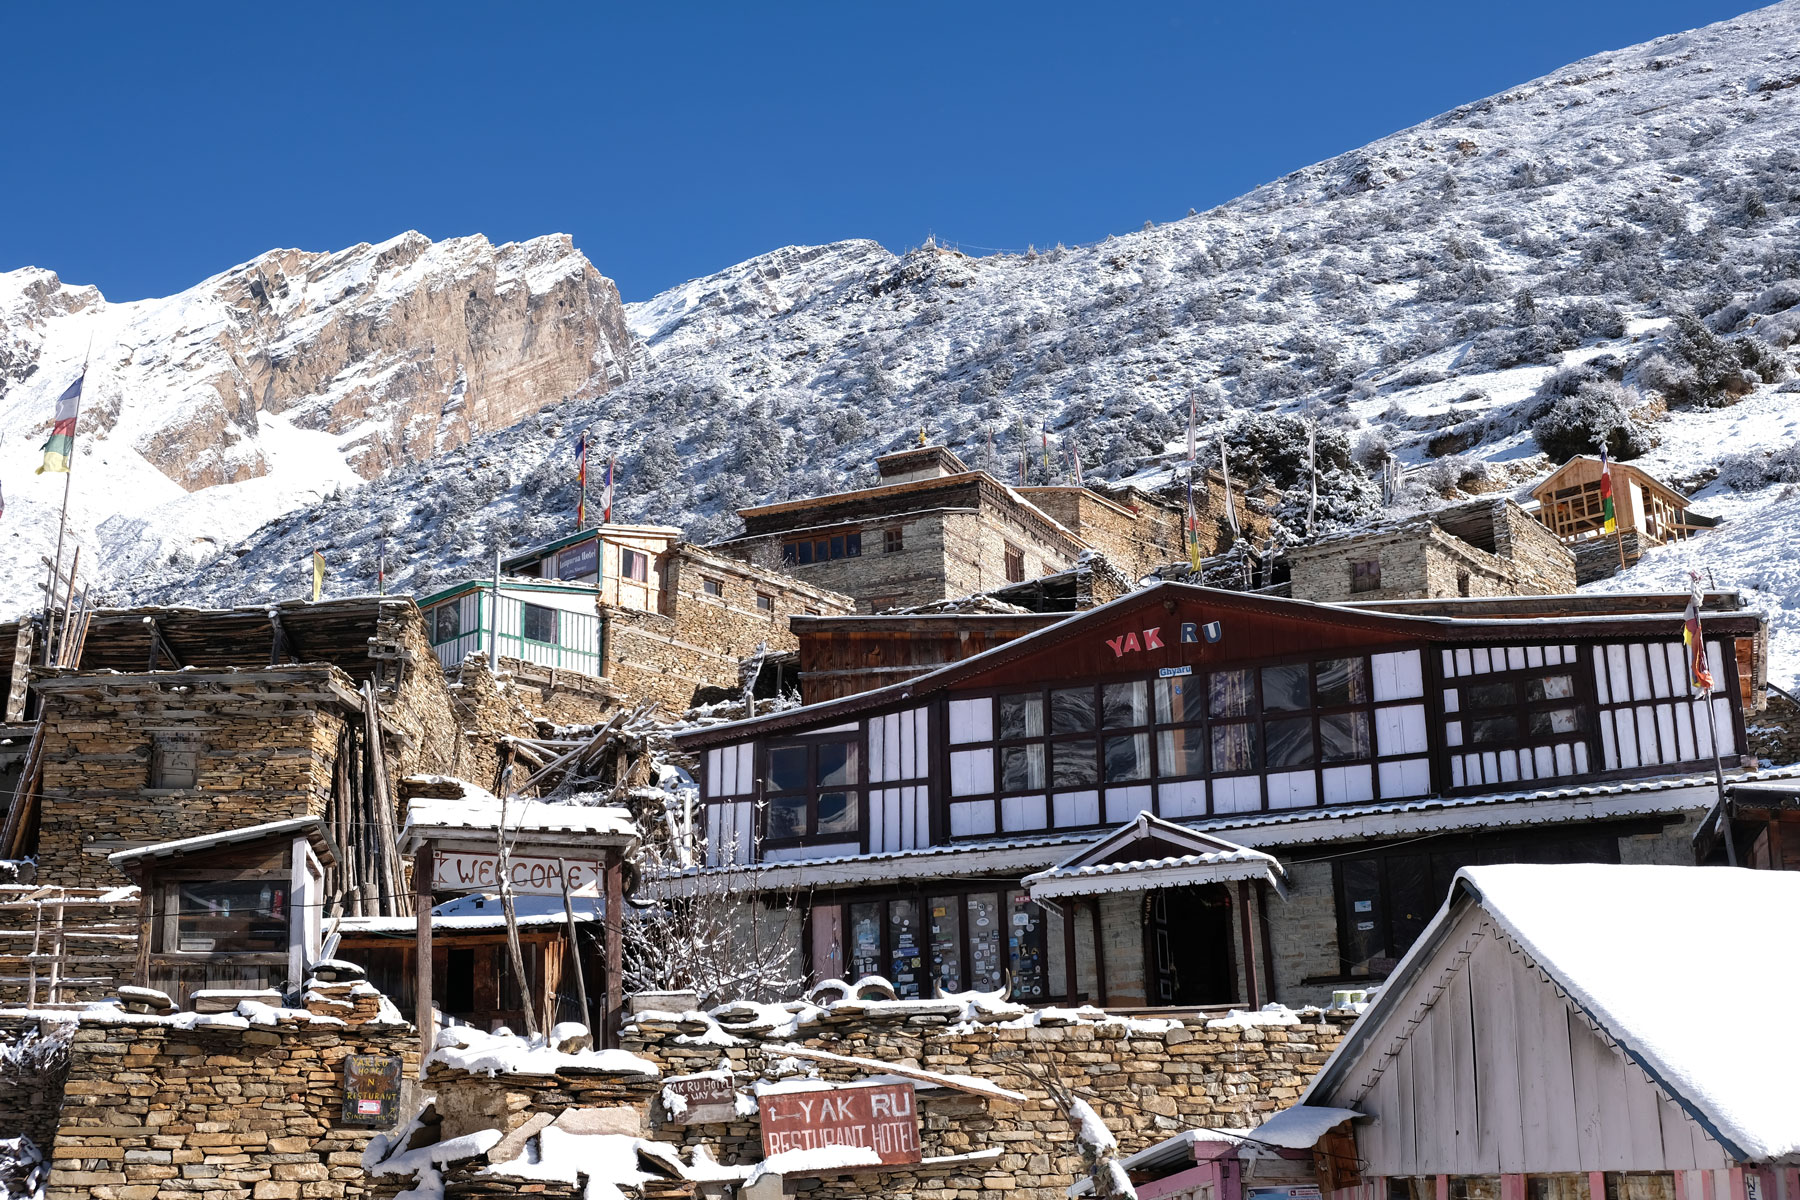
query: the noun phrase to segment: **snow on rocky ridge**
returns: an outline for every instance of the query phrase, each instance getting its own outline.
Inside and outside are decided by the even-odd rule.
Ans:
[[[424,589],[491,568],[492,552],[571,531],[574,435],[586,427],[620,458],[620,517],[686,525],[700,541],[731,531],[735,507],[867,482],[873,457],[927,432],[1000,475],[1039,478],[1038,426],[1078,445],[1090,472],[1157,484],[1181,445],[1189,394],[1198,391],[1208,428],[1308,411],[1369,471],[1391,455],[1409,472],[1395,508],[1410,512],[1477,492],[1524,491],[1551,466],[1530,428],[1558,399],[1628,423],[1650,469],[1694,490],[1698,509],[1727,516],[1725,528],[1650,557],[1610,587],[1671,586],[1691,563],[1777,612],[1774,679],[1791,684],[1800,673],[1800,559],[1779,532],[1800,469],[1718,470],[1732,455],[1794,446],[1792,342],[1800,328],[1800,152],[1800,0],[1592,58],[1275,181],[1217,209],[1087,246],[976,258],[931,244],[897,256],[866,240],[778,250],[625,308],[637,366],[611,391],[592,385],[502,431],[392,469],[369,485],[290,510],[198,570],[139,571],[134,596],[231,602],[299,593],[311,548],[324,549],[338,590],[368,590],[385,551],[392,586]],[[1347,525],[1380,518],[1366,481],[1335,510]],[[54,390],[42,388],[31,417],[42,428]]]
[[[411,233],[332,254],[274,250],[166,299],[109,305],[95,289],[67,286],[49,271],[29,268],[0,275],[0,415],[9,434],[0,469],[12,505],[3,549],[16,567],[1,599],[15,611],[36,601],[37,558],[53,543],[63,478],[33,475],[57,396],[88,364],[71,511],[72,532],[86,549],[84,576],[115,585],[208,562],[268,520],[407,463],[424,461],[568,396],[597,394],[625,378],[631,344],[616,291],[562,235],[495,247],[479,236],[438,242]]]

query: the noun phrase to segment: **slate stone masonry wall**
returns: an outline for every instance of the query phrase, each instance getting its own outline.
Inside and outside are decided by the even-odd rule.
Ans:
[[[765,1072],[784,1057],[780,1047],[789,1043],[945,1073],[979,1076],[1027,1095],[1027,1104],[982,1100],[955,1092],[931,1092],[921,1101],[923,1154],[928,1157],[1000,1148],[999,1158],[938,1171],[859,1175],[831,1181],[798,1181],[802,1194],[816,1198],[875,1194],[911,1200],[1060,1200],[1080,1174],[1081,1160],[1069,1125],[1036,1080],[1050,1070],[1092,1103],[1129,1154],[1188,1126],[1249,1127],[1293,1102],[1354,1021],[1350,1015],[1310,1013],[1293,1025],[1248,1026],[1189,1019],[1178,1021],[1079,1020],[1049,1012],[1007,1023],[951,1024],[953,1004],[862,1005],[841,1005],[794,1036],[749,1037],[729,1047],[697,1037],[706,1026],[645,1015],[625,1031],[624,1047],[657,1062],[671,1075],[712,1070],[726,1059],[735,1071]],[[752,1119],[724,1125],[660,1126],[655,1136],[690,1148],[704,1144],[720,1162],[760,1159],[759,1125]],[[866,1073],[848,1065],[816,1064],[825,1078],[849,1080]]]
[[[360,1164],[363,1148],[376,1131],[342,1126],[343,1057],[351,1053],[392,1055],[406,1059],[404,1079],[416,1074],[416,1040],[405,1026],[353,1027],[330,1026],[180,1029],[147,1019],[82,1024],[74,1031],[69,1070],[53,1145],[48,1152],[52,1168],[45,1200],[303,1200],[346,1200],[395,1191],[390,1181],[366,1179]]]

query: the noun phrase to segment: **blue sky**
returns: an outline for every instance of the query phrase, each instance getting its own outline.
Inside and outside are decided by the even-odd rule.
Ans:
[[[481,232],[497,242],[566,231],[630,301],[781,245],[870,236],[899,251],[932,235],[974,249],[1084,242],[1213,206],[1258,184],[1584,56],[1746,12],[1742,0],[1510,0],[1504,4],[1294,2],[1244,5],[1139,3],[821,4],[440,3],[9,5],[0,20],[0,271],[37,264],[119,300],[171,293],[276,245],[328,251],[418,228],[432,239]]]

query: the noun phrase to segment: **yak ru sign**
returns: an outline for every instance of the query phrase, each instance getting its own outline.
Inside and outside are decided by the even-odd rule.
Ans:
[[[839,1087],[828,1090],[766,1094],[759,1098],[763,1149],[766,1157],[789,1151],[841,1146],[873,1148],[883,1165],[920,1162],[919,1122],[912,1084],[883,1084]]]
[[[562,866],[567,866],[570,894],[597,894],[603,878],[603,867],[598,859],[563,859],[514,855],[509,858],[509,876],[514,894],[557,896],[563,895]],[[439,850],[434,852],[433,880],[436,888],[448,891],[490,890],[499,888],[498,856],[493,853]]]
[[[1117,659],[1132,653],[1166,648],[1162,627],[1157,627],[1128,632],[1115,638],[1104,639]],[[1220,622],[1183,622],[1178,627],[1178,640],[1180,644],[1217,643],[1222,639],[1222,628]]]

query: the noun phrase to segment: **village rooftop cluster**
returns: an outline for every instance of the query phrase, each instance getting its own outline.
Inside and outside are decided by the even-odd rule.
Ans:
[[[1500,497],[1274,552],[1268,493],[1191,464],[1179,499],[1097,484],[1018,488],[923,444],[878,459],[875,487],[746,509],[739,535],[701,547],[673,527],[599,522],[429,595],[292,599],[227,610],[65,606],[0,627],[0,773],[10,798],[0,836],[0,979],[16,1191],[115,1200],[484,1195],[1049,1197],[1066,1191],[1249,1200],[1800,1200],[1796,1039],[1762,1026],[1796,995],[1796,956],[1772,949],[1768,922],[1799,899],[1800,767],[1767,681],[1768,621],[1732,592],[1577,594],[1575,587],[1714,523],[1639,469],[1578,456],[1540,482],[1528,507]]]

